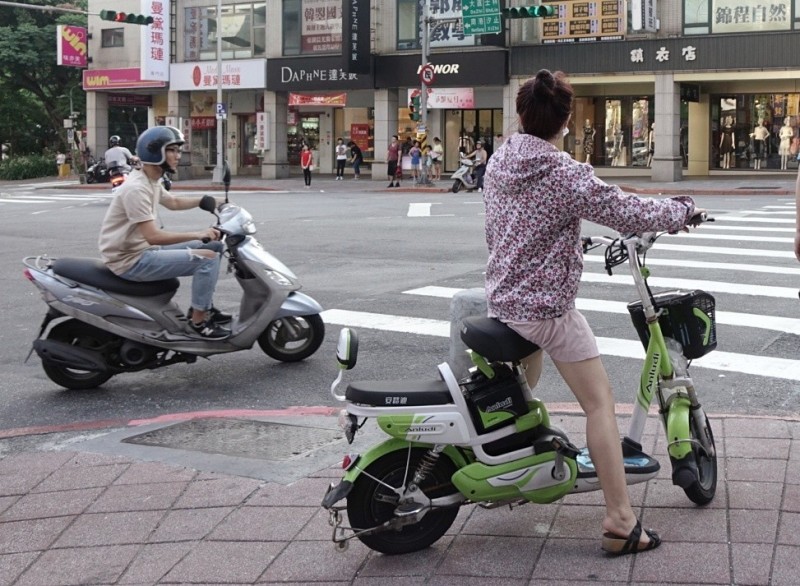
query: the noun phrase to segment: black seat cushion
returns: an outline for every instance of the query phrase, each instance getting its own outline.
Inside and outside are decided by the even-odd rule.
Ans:
[[[114,274],[101,260],[92,258],[71,258],[67,257],[54,260],[51,266],[54,272],[63,277],[110,292],[141,297],[154,296],[177,291],[180,281],[176,278],[144,282],[137,282],[124,279]]]
[[[464,318],[460,334],[462,341],[471,349],[490,361],[516,362],[521,360],[539,349],[538,345],[523,338],[508,326],[497,319],[482,316]]]
[[[450,391],[443,380],[429,380],[375,381],[357,381],[350,384],[347,388],[345,395],[348,401],[359,404],[375,406],[413,406],[447,404],[452,402]]]

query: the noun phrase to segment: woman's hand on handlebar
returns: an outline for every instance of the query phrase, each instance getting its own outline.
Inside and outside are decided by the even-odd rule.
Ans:
[[[709,217],[706,209],[704,208],[695,207],[693,215],[689,219],[686,226],[683,229],[683,231],[688,232],[690,227],[696,227],[703,223],[707,221],[713,221],[713,218]]]

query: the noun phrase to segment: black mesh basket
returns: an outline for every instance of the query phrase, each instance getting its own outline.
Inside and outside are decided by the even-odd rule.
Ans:
[[[685,292],[676,290],[657,294],[653,296],[656,309],[662,309],[659,321],[664,337],[671,337],[683,346],[683,355],[688,359],[700,358],[716,348],[715,301],[713,296],[701,290]],[[643,345],[647,348],[649,341],[649,330],[646,323],[642,301],[636,301],[627,305],[634,326]]]

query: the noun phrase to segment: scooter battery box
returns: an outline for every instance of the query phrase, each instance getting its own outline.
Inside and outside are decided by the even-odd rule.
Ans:
[[[486,377],[482,372],[477,371],[459,382],[466,401],[475,427],[479,434],[490,432],[512,422],[517,418],[529,412],[529,408],[522,389],[513,371],[506,365],[502,363],[496,363],[491,365],[495,373],[493,378]]]

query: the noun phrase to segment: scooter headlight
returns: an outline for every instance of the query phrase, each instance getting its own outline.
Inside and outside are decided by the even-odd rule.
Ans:
[[[254,222],[250,219],[242,223],[242,231],[248,235],[252,235],[256,233],[256,227]]]
[[[271,278],[271,279],[279,284],[284,286],[288,286],[292,285],[292,281],[290,280],[282,274],[274,270],[265,270],[267,276]]]

